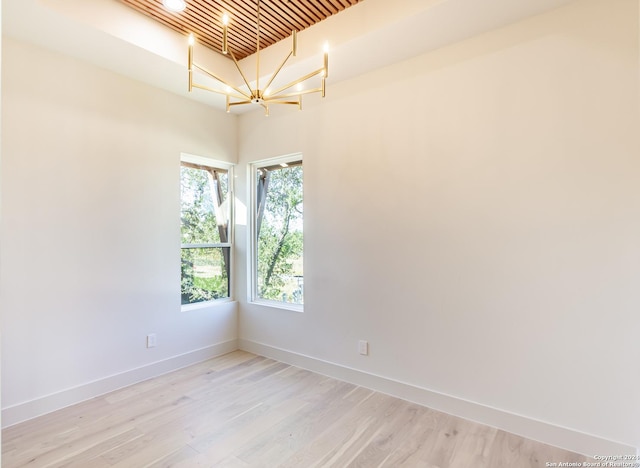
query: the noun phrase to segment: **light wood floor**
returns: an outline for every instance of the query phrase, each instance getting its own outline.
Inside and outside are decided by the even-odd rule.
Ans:
[[[342,467],[511,468],[544,467],[547,463],[586,461],[584,457],[445,414],[373,391],[245,352],[237,351],[106,395],[6,429],[2,435],[2,467],[79,467],[86,468],[117,467]]]

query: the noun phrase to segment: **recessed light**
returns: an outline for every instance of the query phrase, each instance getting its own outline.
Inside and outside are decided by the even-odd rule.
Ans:
[[[184,11],[186,7],[186,2],[183,0],[163,0],[163,4],[168,10],[178,12]]]

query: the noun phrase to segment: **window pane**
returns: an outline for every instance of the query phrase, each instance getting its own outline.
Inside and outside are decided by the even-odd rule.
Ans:
[[[231,181],[228,170],[183,159],[181,166],[181,304],[189,304],[229,297],[230,289],[229,283],[230,273],[230,208],[229,185]]]
[[[181,244],[208,243],[228,242],[228,203],[227,199],[228,185],[228,172],[211,169],[211,171],[189,167],[182,165],[181,173]]]
[[[216,247],[214,248],[183,248],[181,260],[181,288],[182,304],[187,304],[229,297],[229,277],[227,269],[230,247]]]
[[[257,213],[256,225],[257,237],[257,294],[259,298],[285,302],[295,304],[303,304],[303,167],[299,164],[281,168],[262,168],[257,171],[258,198],[256,206],[264,205],[264,213]]]

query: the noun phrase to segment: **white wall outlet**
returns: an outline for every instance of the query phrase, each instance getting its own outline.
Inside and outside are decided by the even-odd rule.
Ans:
[[[156,334],[148,334],[146,344],[147,348],[151,348],[156,346],[157,339],[156,338]]]
[[[360,340],[358,343],[358,348],[359,354],[364,355],[368,355],[369,353],[369,348],[368,341],[364,340]]]

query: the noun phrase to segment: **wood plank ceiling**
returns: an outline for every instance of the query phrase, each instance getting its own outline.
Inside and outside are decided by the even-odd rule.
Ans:
[[[183,12],[177,13],[169,11],[162,6],[162,0],[120,0],[125,4],[182,34],[193,33],[198,42],[218,52],[222,49],[222,17],[225,12],[230,18],[228,33],[228,42],[238,60],[256,52],[257,0],[186,0],[188,6]],[[264,48],[290,36],[293,29],[300,31],[363,0],[260,0],[260,49]]]

